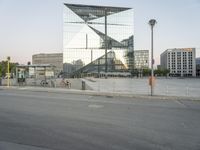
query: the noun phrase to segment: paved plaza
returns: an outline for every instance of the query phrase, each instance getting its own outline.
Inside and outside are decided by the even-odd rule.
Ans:
[[[131,78],[111,78],[105,79],[91,78],[89,79],[83,79],[94,91],[105,92],[114,92],[141,95],[150,95],[150,87],[148,84],[148,78],[137,78],[139,79],[134,78],[130,79]],[[154,93],[156,95],[162,96],[167,96],[196,97],[196,98],[200,97],[200,79],[198,78],[190,78],[192,79],[186,78],[161,78],[157,78],[155,82]]]
[[[41,87],[44,88],[51,88],[57,90],[71,91],[74,90],[82,90],[83,86],[83,81],[85,81],[85,86],[86,91],[92,92],[95,93],[104,93],[120,95],[136,95],[149,96],[151,91],[148,81],[148,78],[107,78],[109,79],[101,78],[82,78],[66,79],[69,80],[71,84],[71,88],[62,87],[60,86],[61,78],[58,79],[54,79],[53,81],[55,86],[53,87],[52,87],[48,85],[45,87]],[[200,78],[156,78],[155,82],[154,93],[155,96],[166,96],[185,97],[196,98],[194,99],[200,98]],[[38,84],[36,86],[32,83],[30,79],[27,79],[27,83],[22,86],[20,86],[22,88],[29,87],[36,88],[41,89],[40,80],[38,80]],[[16,82],[15,78],[11,83],[12,88],[13,87],[19,87],[19,86]],[[7,83],[6,80],[2,80],[4,81],[2,82],[4,86],[5,87]]]

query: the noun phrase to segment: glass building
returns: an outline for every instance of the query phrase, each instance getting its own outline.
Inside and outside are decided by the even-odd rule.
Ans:
[[[71,75],[79,73],[93,73],[106,72],[104,73],[113,72],[126,72],[131,71],[134,67],[134,60],[133,55],[134,45],[133,36],[134,38],[133,25],[133,8],[116,7],[96,6],[85,5],[71,4],[64,4],[64,19],[63,26],[64,24],[63,39],[63,57],[64,71],[67,75]]]

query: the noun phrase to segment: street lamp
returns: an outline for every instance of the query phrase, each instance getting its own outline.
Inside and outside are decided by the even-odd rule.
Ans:
[[[109,10],[105,9],[105,37],[104,41],[105,45],[105,78],[107,79],[108,63],[107,65],[108,62],[107,61],[107,49],[108,49],[107,45],[108,47],[107,42],[107,15],[108,11]]]
[[[9,73],[10,65],[9,67],[10,63],[9,65],[10,61],[10,57],[8,55],[7,60],[7,87],[9,87],[10,81],[9,82],[10,76],[10,71]]]
[[[154,63],[153,52],[153,28],[155,25],[157,23],[155,19],[151,19],[150,21],[149,19],[149,24],[151,27],[151,76],[150,80],[151,92],[151,96],[153,96],[153,87],[154,85],[153,86],[154,82],[153,84],[154,80],[154,72],[153,67]]]

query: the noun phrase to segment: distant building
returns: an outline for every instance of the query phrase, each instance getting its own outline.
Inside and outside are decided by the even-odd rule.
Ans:
[[[172,49],[168,49],[162,53],[160,57],[161,67],[165,69],[169,69],[170,71],[170,76],[182,76],[180,77],[187,76],[196,76],[196,64],[195,60],[196,54],[196,49],[194,48],[176,48]]]
[[[135,62],[134,65],[134,69],[144,69],[149,68],[149,50],[134,50],[134,58]]]
[[[58,74],[62,71],[63,71],[63,54],[61,53],[49,53],[43,54],[43,53],[41,54],[36,54],[32,56],[32,64],[50,64],[54,66],[55,66],[55,73]]]
[[[196,76],[200,77],[200,57],[198,58],[196,58]]]
[[[157,65],[157,69],[161,70],[162,68],[162,66],[161,65]]]

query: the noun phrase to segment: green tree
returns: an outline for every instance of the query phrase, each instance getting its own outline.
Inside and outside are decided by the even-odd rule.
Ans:
[[[156,69],[155,71],[154,69],[154,74],[158,76],[163,76],[163,70],[161,69]]]
[[[163,75],[166,76],[170,73],[170,70],[168,69],[163,69]]]
[[[143,69],[143,73],[142,71],[143,75],[144,76],[149,76],[151,74],[151,70],[147,68]]]
[[[154,74],[158,76],[167,76],[167,74],[171,71],[168,69],[156,69],[155,71],[154,69]]]
[[[6,76],[8,64],[7,61],[1,61],[0,64],[0,77],[5,77]],[[10,62],[9,72],[12,74],[14,73],[15,74],[16,67],[18,64],[19,63]]]
[[[2,77],[2,65],[0,63],[0,77]]]

